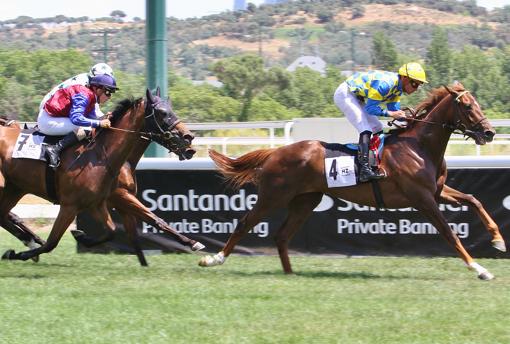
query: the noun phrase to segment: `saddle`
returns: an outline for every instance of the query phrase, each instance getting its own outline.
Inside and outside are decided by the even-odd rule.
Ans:
[[[338,144],[340,143],[323,143],[325,150],[325,159],[334,158],[342,156],[350,156],[354,157],[355,163],[355,167],[356,175],[358,172],[358,144],[356,143]],[[387,134],[381,133],[379,134],[375,134],[372,136],[369,149],[370,149],[369,156],[369,165],[374,169],[378,169],[381,161],[382,151],[383,153],[385,139],[387,136]]]

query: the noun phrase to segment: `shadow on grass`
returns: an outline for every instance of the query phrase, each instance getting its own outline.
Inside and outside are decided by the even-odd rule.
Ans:
[[[278,276],[291,278],[295,277],[314,278],[330,278],[344,280],[352,279],[369,280],[373,280],[377,279],[384,280],[442,280],[442,278],[434,276],[416,276],[404,274],[400,275],[385,274],[381,275],[368,272],[352,272],[330,271],[297,271],[293,274],[284,274],[281,270],[265,271],[253,271],[247,272],[238,270],[234,271],[230,270],[225,272],[226,274],[246,277],[255,276],[273,276],[278,277]]]
[[[391,276],[383,275],[383,276],[365,272],[345,272],[323,271],[314,271],[296,272],[293,274],[284,274],[281,270],[267,271],[250,271],[250,272],[235,270],[237,271],[229,271],[225,273],[240,276],[275,276],[288,277],[290,278],[295,277],[318,278],[327,278],[350,279],[378,279],[382,278],[391,279],[398,279],[407,278],[404,276]]]
[[[10,278],[21,279],[36,280],[41,279],[49,277],[48,276],[40,274],[32,274],[34,275],[26,274],[0,274],[0,278]]]

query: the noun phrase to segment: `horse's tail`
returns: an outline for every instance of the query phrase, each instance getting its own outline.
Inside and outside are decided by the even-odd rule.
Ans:
[[[269,149],[262,149],[250,152],[236,159],[230,158],[214,150],[209,150],[209,155],[223,175],[228,184],[235,189],[239,189],[243,185],[250,182],[256,185],[258,181],[257,178],[257,168],[260,168],[262,164],[266,161],[276,148]]]

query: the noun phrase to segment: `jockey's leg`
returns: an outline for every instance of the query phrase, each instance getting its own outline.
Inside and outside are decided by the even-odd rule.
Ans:
[[[86,132],[81,127],[69,133],[65,136],[58,142],[54,145],[46,147],[46,151],[48,158],[49,162],[49,166],[55,169],[59,166],[60,162],[60,155],[64,149],[73,145],[77,143],[83,139],[87,136]]]
[[[384,178],[385,175],[379,171],[374,172],[369,165],[369,149],[370,141],[372,133],[369,131],[364,131],[360,133],[359,140],[358,151],[359,173],[359,182],[366,182],[375,179],[379,179]]]

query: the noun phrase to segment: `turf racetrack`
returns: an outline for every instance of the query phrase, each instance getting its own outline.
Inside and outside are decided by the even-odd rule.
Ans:
[[[204,268],[197,266],[198,255],[175,255],[149,256],[149,268],[140,268],[135,256],[76,254],[74,240],[66,233],[60,246],[52,253],[42,256],[40,263],[0,261],[0,343],[173,343],[392,343],[456,343],[510,343],[510,262],[506,260],[478,260],[497,277],[493,281],[483,282],[465,268],[459,259],[391,258],[348,258],[293,256],[295,276],[282,275],[278,256],[252,257],[233,256],[222,267]],[[0,254],[10,247],[19,250],[23,247],[5,231],[0,231]]]

